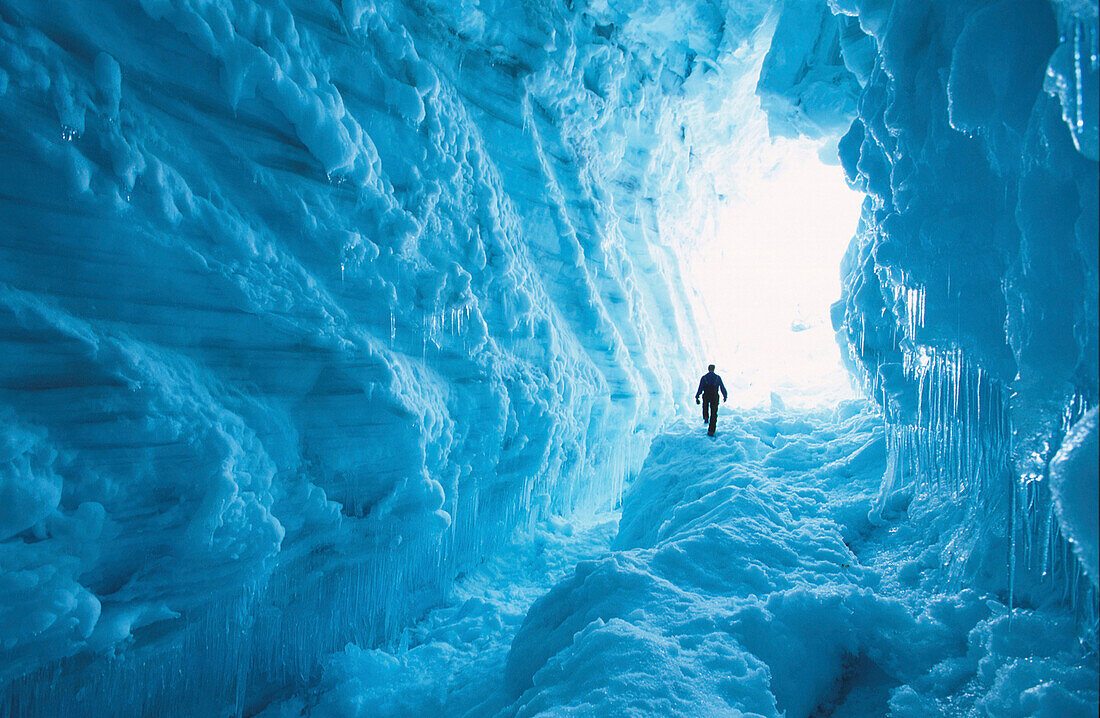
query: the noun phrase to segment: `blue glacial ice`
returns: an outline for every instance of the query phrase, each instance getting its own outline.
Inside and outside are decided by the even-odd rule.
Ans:
[[[1097,406],[1100,402],[1097,0],[36,0],[0,0],[0,716],[711,716],[1096,716],[1098,700]],[[838,267],[839,295],[796,329],[833,334],[860,398],[809,408],[776,385],[771,404],[724,408],[716,441],[703,436],[690,396],[722,333],[723,314],[697,286],[729,202],[754,201],[781,145],[808,148],[866,198]],[[816,379],[781,353],[768,363]]]

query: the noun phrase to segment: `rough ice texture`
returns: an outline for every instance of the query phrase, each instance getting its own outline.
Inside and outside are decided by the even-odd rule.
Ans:
[[[843,63],[859,83],[855,120],[839,144],[839,158],[851,183],[868,194],[859,231],[843,261],[844,293],[833,313],[835,327],[868,391],[884,406],[891,429],[891,468],[883,487],[883,499],[917,488],[942,495],[956,510],[959,537],[944,560],[957,566],[957,577],[978,580],[973,566],[1002,559],[1008,570],[985,575],[980,585],[1039,601],[1059,591],[1095,606],[1095,596],[1079,597],[1079,567],[1065,548],[1048,484],[1049,465],[1070,426],[1098,400],[1098,177],[1095,146],[1098,58],[1095,3],[1051,3],[1044,0],[1000,0],[993,3],[831,0],[830,7],[845,20],[821,26],[820,48],[838,36]],[[810,97],[798,83],[789,83],[793,106]],[[806,12],[800,3],[790,3],[783,12]],[[1038,578],[1051,575],[1057,579],[1040,589]]]
[[[770,131],[776,136],[823,138],[836,138],[845,133],[855,115],[859,84],[858,76],[848,67],[843,50],[852,32],[853,21],[843,16],[835,16],[824,3],[806,2],[784,2],[782,6],[770,49],[762,66],[757,91],[762,107],[768,115]]]
[[[1100,472],[1100,429],[1098,419],[1100,409],[1094,408],[1070,429],[1051,465],[1051,487],[1060,525],[1065,536],[1071,543],[1075,552],[1095,587],[1100,577],[1100,534],[1098,530],[1100,505],[1097,477]]]
[[[604,0],[560,3],[183,0],[124,2],[0,0],[0,569],[0,709],[40,715],[246,712],[316,674],[321,659],[353,640],[367,646],[393,635],[512,527],[614,500],[697,365],[695,325],[677,268],[729,155],[711,154],[735,96],[725,77],[757,67],[773,26],[778,34],[758,90],[777,134],[825,136],[856,118],[838,148],[848,178],[869,194],[860,231],[844,263],[846,292],[833,314],[855,369],[887,412],[887,476],[850,521],[899,522],[922,552],[911,571],[1030,606],[1079,601],[1086,585],[1060,534],[1088,547],[1069,498],[1083,493],[1065,432],[1097,404],[1096,2],[835,0],[824,2],[739,3]],[[843,568],[843,536],[826,513],[807,514],[808,550],[828,553],[802,580],[777,568],[763,578],[823,587],[786,606],[779,639],[810,646],[795,627],[825,610],[835,641],[809,691],[796,692],[774,663],[774,706],[763,690],[767,647],[735,656],[685,630],[689,666],[745,672],[745,690],[725,703],[764,713],[825,699],[849,652],[883,647],[845,616],[883,608]],[[645,622],[668,599],[692,603],[691,592],[651,578],[699,563],[675,560],[676,534],[665,565],[647,567],[621,555],[589,567],[534,612],[521,640],[557,650],[547,613],[586,611],[585,580],[650,582],[636,613],[616,614],[540,666],[517,659],[507,676],[520,704],[535,708],[599,692],[589,684],[557,697],[537,678],[566,665],[583,672],[615,651],[661,657],[682,649]],[[978,665],[1005,715],[1027,711],[1076,680],[1047,654],[1071,651],[1076,632],[1061,607],[1007,649],[1039,660]],[[959,598],[975,646],[1005,647],[1010,622],[971,593]],[[721,683],[688,695],[654,698],[654,709],[710,710]],[[914,687],[889,699],[899,715],[935,715],[937,699]],[[796,488],[774,486],[768,501],[799,500]],[[752,510],[794,532],[797,518],[772,520],[766,501]],[[1095,619],[1095,594],[1083,597],[1083,624]]]
[[[614,520],[589,527],[551,519],[460,580],[447,604],[419,620],[400,641],[371,650],[351,646],[327,660],[314,690],[271,703],[261,718],[369,718],[413,716],[706,716],[895,718],[1051,716],[1089,718],[1097,713],[1096,661],[1064,608],[1014,609],[975,589],[950,587],[938,554],[954,538],[932,512],[921,512],[914,521],[879,522],[874,511],[889,444],[880,413],[863,401],[842,403],[834,412],[723,411],[716,439],[707,437],[700,423],[676,423],[658,437],[637,478],[625,493],[616,536]]]
[[[890,526],[870,521],[888,449],[881,417],[843,404],[835,415],[782,413],[727,414],[717,439],[709,439],[695,426],[678,426],[657,439],[641,473],[624,498],[620,530],[610,555],[578,564],[575,573],[535,602],[514,639],[503,678],[516,703],[496,715],[810,716],[923,718],[974,715],[1002,718],[1026,715],[1092,716],[1097,709],[1096,665],[1064,609],[1007,611],[1006,606],[973,589],[945,591],[945,575],[937,554],[954,538],[927,517]]]
[[[692,173],[691,117],[681,120],[686,97],[718,96],[716,62],[733,61],[764,20],[765,3],[726,10],[664,2],[600,4],[588,13],[569,4],[149,0],[134,2],[0,2],[0,394],[0,703],[42,713],[244,710],[272,687],[308,679],[321,657],[354,640],[370,646],[434,602],[455,573],[491,550],[493,541],[515,524],[615,500],[624,476],[639,467],[655,428],[690,391],[697,335],[672,248],[684,243],[687,196],[714,183]]]
[[[889,634],[905,612],[872,594],[875,576],[860,565],[845,543],[863,527],[884,456],[881,424],[874,416],[858,415],[835,427],[826,416],[725,416],[716,441],[692,427],[682,426],[659,438],[625,499],[614,553],[597,561],[581,563],[574,574],[534,604],[511,647],[504,683],[517,697],[521,715],[536,715],[555,706],[598,705],[604,715],[627,715],[635,706],[644,715],[806,716],[830,697],[849,659],[859,654],[865,627],[877,623]],[[845,486],[830,502],[823,487]],[[646,666],[646,678],[640,681],[636,666]]]

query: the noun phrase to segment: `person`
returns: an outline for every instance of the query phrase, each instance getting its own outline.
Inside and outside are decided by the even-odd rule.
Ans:
[[[720,376],[715,373],[715,365],[711,364],[708,368],[708,372],[701,377],[695,397],[697,404],[702,403],[702,409],[704,424],[709,422],[708,433],[709,437],[715,435],[719,401],[718,400],[720,391],[723,403],[727,398],[727,391]],[[702,395],[702,402],[699,401]]]

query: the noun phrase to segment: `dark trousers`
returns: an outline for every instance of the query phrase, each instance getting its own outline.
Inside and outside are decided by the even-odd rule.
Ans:
[[[713,396],[704,395],[702,399],[702,408],[703,418],[705,422],[709,420],[708,435],[715,435],[718,410],[719,398],[717,395]]]

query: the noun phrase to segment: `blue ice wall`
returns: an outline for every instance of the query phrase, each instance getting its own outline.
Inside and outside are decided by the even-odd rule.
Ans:
[[[550,510],[560,514],[612,501],[699,364],[696,330],[674,252],[691,154],[679,116],[685,81],[711,73],[720,48],[729,53],[762,24],[766,3],[727,11],[657,2],[585,10],[571,3],[161,0],[51,2],[4,0],[0,7],[0,557],[0,710],[70,713],[242,711],[265,693],[310,677],[320,657],[353,640],[367,645],[389,635],[437,598],[455,573],[485,554],[502,535]]]
[[[869,393],[884,407],[891,459],[878,509],[880,520],[903,515],[927,522],[930,540],[956,580],[1036,605],[1052,601],[1084,606],[1095,622],[1096,524],[1083,531],[1088,519],[1069,515],[1096,497],[1096,460],[1069,461],[1095,429],[1095,419],[1081,423],[1098,401],[1097,3],[1035,0],[956,2],[831,0],[824,20],[799,3],[785,5],[768,62],[780,70],[761,76],[762,93],[787,98],[771,118],[787,131],[806,132],[853,114],[836,95],[856,83],[853,123],[839,143],[839,158],[851,183],[868,194],[859,230],[843,262],[844,294],[832,312],[840,340]],[[778,44],[785,24],[806,27],[783,44]],[[953,528],[944,535],[941,517],[952,516]],[[1051,493],[1051,480],[1075,487]],[[1078,466],[1070,480],[1058,466]]]

